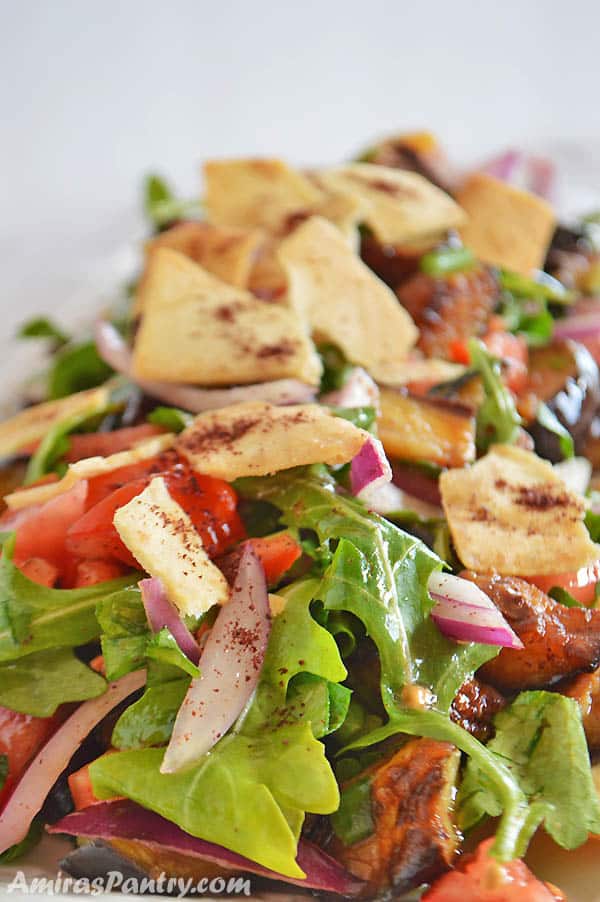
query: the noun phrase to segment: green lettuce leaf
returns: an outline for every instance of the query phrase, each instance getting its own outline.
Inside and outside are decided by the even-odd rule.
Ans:
[[[169,185],[162,177],[155,174],[150,174],[145,178],[143,200],[145,214],[155,229],[160,231],[178,220],[194,218],[200,214],[200,203],[196,200],[184,200],[177,198]]]
[[[105,680],[78,659],[69,648],[54,648],[37,652],[13,661],[0,664],[0,705],[21,713],[42,717],[51,716],[62,703],[86,700],[100,695],[107,689]]]
[[[495,717],[495,735],[488,745],[488,750],[503,760],[519,783],[531,804],[530,824],[543,824],[546,830],[558,844],[567,849],[575,848],[587,840],[589,832],[600,833],[600,806],[592,778],[588,751],[579,707],[575,701],[559,694],[542,691],[522,692],[512,704]],[[502,804],[486,772],[476,760],[468,762],[458,799],[461,828],[469,829],[486,814],[496,816],[502,811]]]
[[[510,392],[503,384],[500,373],[500,364],[487,350],[482,342],[472,338],[469,342],[469,353],[472,367],[481,375],[485,394],[485,398],[477,413],[477,428],[476,443],[479,451],[484,452],[494,443],[513,444],[518,438],[521,420]]]
[[[183,701],[190,683],[190,677],[179,669],[149,660],[147,671],[147,680],[144,694],[136,701],[127,707],[118,720],[113,731],[111,741],[114,747],[121,750],[136,749],[164,745],[168,742],[171,735],[176,715]]]
[[[4,786],[8,775],[9,767],[8,756],[5,754],[0,754],[0,791]]]
[[[200,672],[198,668],[182,651],[170,630],[166,626],[157,633],[150,636],[148,640],[145,652],[147,658],[150,658],[184,671],[191,677],[195,677],[199,676]]]
[[[22,324],[18,330],[17,337],[21,339],[45,339],[50,341],[55,349],[69,342],[69,337],[65,334],[61,328],[48,318],[44,317],[35,317]]]
[[[44,649],[80,645],[97,638],[100,634],[100,627],[95,614],[97,602],[137,580],[139,576],[135,574],[95,585],[87,588],[63,590],[46,588],[27,579],[12,562],[13,541],[9,540],[4,546],[0,564],[0,662],[12,660]]]
[[[109,378],[114,371],[99,357],[94,341],[87,341],[77,344],[69,344],[59,351],[48,374],[48,397],[52,400],[64,397],[74,393],[98,386]]]
[[[175,407],[157,406],[147,417],[147,421],[153,424],[163,426],[171,432],[178,433],[188,426],[193,422],[194,417],[185,411]]]

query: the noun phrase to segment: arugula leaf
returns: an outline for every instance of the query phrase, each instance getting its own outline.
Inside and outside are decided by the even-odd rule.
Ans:
[[[28,580],[12,561],[14,540],[10,539],[3,547],[3,553],[0,559],[0,662],[13,660],[44,649],[80,645],[97,638],[101,632],[95,613],[96,605],[100,599],[104,598],[137,580],[139,575],[135,574],[81,589],[50,589]]]
[[[336,346],[332,344],[321,344],[317,346],[317,350],[321,358],[323,367],[320,389],[320,393],[327,393],[342,388],[348,378],[354,367],[345,357],[342,351]]]
[[[336,834],[346,846],[351,846],[373,834],[375,829],[372,813],[371,791],[372,775],[365,775],[354,780],[341,790],[340,807],[330,818],[332,826]]]
[[[47,339],[51,341],[55,347],[59,347],[69,342],[69,337],[54,323],[49,319],[45,317],[35,317],[22,324],[17,333],[17,338],[24,339],[34,338],[37,339]]]
[[[477,413],[477,427],[476,444],[479,451],[486,451],[492,443],[512,444],[517,440],[522,420],[517,411],[513,397],[501,380],[500,364],[487,350],[482,342],[476,339],[471,339],[468,344],[471,364],[481,375],[485,393],[485,398]]]
[[[581,721],[581,713],[576,701],[556,693],[541,691],[522,692],[512,704],[495,717],[496,734],[488,745],[488,750],[505,761],[531,803],[530,823],[543,824],[546,830],[558,844],[567,849],[575,848],[587,840],[589,832],[600,833],[600,807],[592,777],[586,741]],[[458,798],[461,828],[467,829],[477,823],[486,813],[496,817],[503,805],[483,768],[474,759],[468,763]]]
[[[113,730],[111,741],[114,747],[121,750],[136,749],[166,744],[170,738],[177,713],[183,701],[190,683],[190,677],[180,670],[162,665],[151,659],[148,663],[146,688],[143,695],[122,713]]]
[[[590,494],[590,499],[592,506],[586,511],[585,520],[585,524],[593,542],[600,542],[600,513],[596,513],[593,508],[595,507],[600,509],[600,493],[596,491],[592,491]]]
[[[78,659],[70,648],[53,648],[37,652],[13,661],[0,664],[0,704],[14,711],[38,717],[49,717],[64,702],[81,701],[101,695],[107,689],[105,680]]]
[[[354,407],[341,407],[333,406],[329,408],[331,413],[350,422],[354,425],[367,431],[374,433],[376,432],[377,412],[375,408],[370,406]]]
[[[147,642],[145,653],[147,657],[180,669],[193,678],[199,676],[200,672],[198,668],[182,651],[177,642],[168,628],[165,627],[157,633],[151,635]]]
[[[9,763],[7,754],[0,753],[0,791],[3,788],[7,778],[9,770]]]
[[[544,346],[551,340],[554,327],[554,319],[548,309],[547,302],[543,297],[534,299],[519,297],[504,291],[500,308],[500,313],[506,325],[508,331],[523,336],[530,347]]]
[[[270,477],[238,480],[239,493],[268,501],[282,510],[282,520],[288,527],[313,529],[323,545],[338,544],[316,594],[328,611],[349,611],[361,621],[378,648],[381,665],[381,694],[389,716],[401,706],[402,689],[408,684],[415,683],[429,687],[437,697],[440,709],[447,710],[464,679],[497,653],[498,649],[473,643],[458,644],[444,637],[429,616],[433,603],[426,588],[430,572],[442,568],[442,561],[416,538],[404,532],[390,522],[369,511],[354,499],[335,493],[335,481],[321,469],[294,469]]]
[[[88,341],[83,343],[66,345],[57,355],[48,375],[48,396],[50,400],[62,398],[74,393],[98,386],[107,380],[114,371],[99,357],[94,341]]]
[[[146,177],[144,184],[144,210],[147,217],[156,230],[162,230],[179,219],[195,217],[200,213],[200,203],[196,200],[189,201],[178,199],[166,181],[158,175],[152,174]]]
[[[172,432],[179,433],[193,422],[194,417],[185,411],[175,407],[157,406],[147,417],[147,421],[153,424],[163,426]]]
[[[566,428],[558,419],[552,410],[544,403],[540,402],[537,409],[536,418],[537,422],[546,429],[558,437],[560,450],[565,459],[572,458],[575,454],[574,441],[572,436]]]
[[[135,585],[131,585],[100,599],[96,607],[96,617],[101,629],[101,644],[107,678],[113,680],[137,669],[144,664],[147,645],[151,635],[139,588]]]

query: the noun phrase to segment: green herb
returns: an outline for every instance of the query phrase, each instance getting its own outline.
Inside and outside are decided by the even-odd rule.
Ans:
[[[576,599],[565,589],[559,586],[555,586],[550,589],[548,595],[556,601],[567,607],[585,607]]]
[[[368,774],[354,780],[341,790],[340,808],[330,818],[332,826],[336,834],[345,846],[350,846],[364,839],[373,834],[375,827],[372,815],[371,794],[372,777]]]
[[[52,400],[68,396],[74,393],[98,386],[106,381],[114,371],[99,357],[94,342],[89,341],[74,345],[67,345],[57,354],[48,376],[48,396]]]
[[[10,539],[5,543],[0,561],[0,661],[15,660],[29,654],[45,649],[85,644],[99,636],[100,628],[95,613],[97,602],[137,580],[139,575],[135,574],[81,589],[70,589],[66,590],[46,588],[27,579],[12,562],[14,540]]]
[[[30,338],[50,340],[55,348],[59,347],[65,344],[69,341],[69,337],[55,324],[50,319],[43,317],[37,317],[27,321],[21,326],[17,333],[17,337],[21,339],[28,339]]]
[[[560,281],[546,273],[540,271],[536,280],[521,275],[517,273],[505,270],[500,270],[499,275],[500,288],[517,297],[533,299],[542,299],[555,304],[568,305],[574,301],[575,293],[566,289]]]
[[[9,769],[9,765],[8,756],[5,754],[0,754],[0,791],[5,784],[6,780],[8,776]]]
[[[422,272],[433,277],[442,277],[456,272],[470,270],[476,265],[476,260],[472,252],[467,247],[453,247],[443,246],[427,253],[421,257],[419,265]]]
[[[341,389],[344,385],[353,369],[353,365],[347,361],[341,350],[332,344],[322,344],[316,347],[321,358],[323,369],[321,381],[320,392],[325,393]]]
[[[158,175],[152,174],[146,177],[144,184],[144,210],[148,219],[157,230],[161,230],[181,219],[197,218],[201,211],[200,203],[196,200],[186,200],[178,199],[166,181]]]
[[[0,864],[8,864],[27,854],[30,850],[36,846],[41,839],[44,833],[44,826],[41,819],[36,818],[32,823],[30,828],[25,838],[21,841],[0,854]]]
[[[556,693],[532,691],[521,693],[513,703],[495,717],[495,735],[488,745],[488,750],[506,762],[530,803],[530,830],[541,823],[554,840],[564,848],[572,849],[586,841],[589,832],[600,833],[600,807],[592,777],[586,741],[581,721],[581,713],[576,701]],[[467,829],[474,825],[486,814],[497,817],[503,806],[484,769],[473,759],[468,764],[458,797],[459,815],[462,828]]]
[[[147,417],[148,422],[165,427],[172,432],[178,433],[190,425],[194,419],[192,415],[178,408],[172,407],[158,406]]]
[[[499,311],[509,332],[523,336],[530,347],[537,347],[546,345],[551,340],[554,326],[554,319],[548,309],[547,302],[544,298],[523,298],[504,291]]]
[[[596,513],[594,508],[600,510],[600,492],[592,491],[589,496],[591,507],[586,511],[585,518],[585,524],[593,542],[600,542],[600,513]]]
[[[0,705],[15,711],[37,717],[47,717],[52,715],[60,705],[66,702],[81,701],[99,696],[105,691],[106,683],[103,678],[77,659],[70,648],[53,648],[37,652],[13,661],[0,664]]]
[[[96,607],[96,616],[102,632],[101,642],[106,674],[111,681],[141,667],[145,661],[147,645],[151,635],[139,588],[133,584],[100,599]]]
[[[479,451],[486,451],[492,443],[514,444],[519,435],[521,419],[517,411],[513,397],[503,383],[501,377],[500,363],[487,350],[481,341],[472,338],[469,342],[469,351],[471,363],[481,376],[485,393],[485,398],[477,413],[477,432],[476,441]]]
[[[184,699],[190,684],[190,677],[179,669],[164,666],[150,659],[147,670],[147,682],[143,695],[136,701],[127,707],[118,720],[112,733],[111,742],[114,747],[121,750],[141,748],[163,745],[167,743],[171,735],[177,713]]]
[[[294,584],[283,591],[286,607],[274,620],[261,677],[251,707],[236,731],[228,734],[193,768],[181,774],[162,775],[158,772],[164,749],[149,748],[122,752],[99,759],[89,768],[94,788],[99,797],[120,793],[167,817],[193,835],[221,844],[286,875],[302,876],[295,862],[297,844],[305,812],[329,814],[338,808],[339,797],[335,778],[317,736],[337,728],[348,709],[349,691],[337,685],[347,675],[334,639],[311,615],[310,608],[317,580]],[[121,716],[112,738],[115,745],[166,740],[186,686],[186,679],[164,683],[156,693],[153,681],[142,698]]]
[[[377,412],[375,408],[370,406],[364,406],[351,408],[334,406],[329,409],[333,414],[350,422],[357,427],[373,433],[376,432]]]
[[[545,403],[540,402],[537,409],[536,418],[537,422],[547,430],[558,437],[560,450],[565,459],[573,457],[575,453],[573,437],[563,424],[559,420],[552,410],[545,404]]]
[[[193,678],[199,676],[200,672],[198,668],[182,651],[177,642],[168,628],[165,627],[158,632],[152,635],[148,641],[145,652],[147,658],[153,659],[180,669]]]

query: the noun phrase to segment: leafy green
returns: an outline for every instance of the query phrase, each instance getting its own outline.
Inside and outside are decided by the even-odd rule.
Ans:
[[[552,587],[548,593],[550,597],[567,607],[585,607],[565,589],[559,586]]]
[[[572,303],[575,298],[575,293],[567,289],[559,280],[545,272],[539,272],[536,279],[532,279],[512,271],[500,270],[498,276],[501,289],[517,297],[528,299],[542,299],[555,304],[567,305]]]
[[[518,438],[521,421],[511,394],[502,381],[500,373],[500,364],[487,350],[481,341],[472,338],[469,342],[469,353],[472,366],[480,373],[485,393],[485,398],[477,413],[477,432],[476,441],[479,451],[486,451],[491,444],[496,443],[513,444]]]
[[[519,783],[530,802],[530,823],[543,824],[546,830],[558,844],[568,849],[576,848],[588,838],[588,832],[600,833],[600,808],[592,777],[586,741],[581,721],[581,713],[576,701],[556,693],[541,691],[522,692],[512,704],[495,717],[496,736],[488,743],[488,750],[503,760]],[[468,763],[458,798],[460,821],[463,828],[470,828],[486,814],[497,816],[502,809],[502,804],[486,772],[474,759]]]
[[[376,408],[369,406],[365,406],[352,408],[344,407],[333,407],[329,408],[333,414],[350,422],[357,427],[372,432],[376,431],[377,413]]]
[[[137,580],[136,574],[81,589],[64,590],[47,588],[27,579],[12,562],[13,541],[9,540],[5,545],[0,560],[0,662],[13,660],[44,649],[80,645],[99,637],[100,627],[95,614],[97,602]]]
[[[153,659],[180,669],[192,677],[199,677],[199,669],[182,651],[174,637],[168,628],[166,627],[149,637],[145,651],[146,657]]]
[[[433,277],[442,277],[459,271],[461,272],[474,268],[476,260],[472,252],[466,247],[456,247],[442,246],[422,255],[419,264],[421,271]]]
[[[105,691],[106,683],[104,679],[75,657],[70,648],[51,648],[28,655],[17,660],[0,664],[0,705],[19,712],[37,717],[47,717],[53,714],[59,705],[65,702],[80,701],[99,696]]]
[[[317,349],[322,361],[323,368],[321,381],[320,392],[325,393],[339,389],[343,387],[353,369],[353,365],[347,361],[341,350],[336,346],[332,344],[320,344]]]
[[[193,422],[193,416],[185,411],[175,407],[157,406],[147,417],[148,422],[165,427],[172,432],[179,433]]]
[[[8,755],[0,753],[0,790],[2,789],[6,781],[8,774],[9,768]]]
[[[48,376],[48,395],[51,400],[65,397],[74,393],[98,386],[109,378],[113,371],[99,356],[94,341],[88,341],[78,344],[70,344],[64,347],[56,356]]]
[[[472,643],[458,644],[444,637],[428,615],[433,604],[427,590],[429,574],[443,564],[425,545],[390,522],[367,510],[356,500],[335,493],[335,482],[322,469],[284,471],[275,477],[238,480],[239,492],[271,502],[281,510],[283,523],[295,529],[313,529],[323,545],[336,545],[333,557],[316,592],[327,611],[349,611],[361,621],[378,648],[381,666],[381,694],[389,716],[401,706],[402,689],[408,684],[415,683],[429,687],[436,695],[441,709],[447,710],[459,687],[467,676],[497,653],[497,649]]]
[[[184,218],[188,219],[197,216],[200,212],[200,203],[196,200],[186,200],[178,199],[166,181],[158,175],[151,174],[145,178],[144,187],[144,211],[153,226],[158,230],[163,229],[180,219]]]
[[[59,347],[65,344],[69,341],[69,337],[54,323],[49,319],[45,317],[35,317],[24,323],[19,329],[16,336],[21,339],[27,339],[31,338],[40,339],[46,339],[51,341],[54,347]]]
[[[600,513],[596,513],[593,508],[600,509],[600,492],[592,491],[590,494],[591,507],[586,511],[585,520],[585,524],[593,542],[600,542]]]
[[[372,775],[364,775],[349,783],[341,792],[339,808],[330,818],[333,829],[345,846],[350,846],[370,836],[374,831],[375,827],[372,815],[371,790]]]
[[[25,838],[18,843],[5,850],[0,856],[0,864],[7,864],[12,862],[23,856],[39,843],[44,833],[44,825],[41,818],[36,818],[33,821]]]
[[[139,588],[133,584],[100,599],[96,608],[96,616],[102,632],[101,644],[107,678],[113,680],[139,668],[145,661],[147,645],[151,635]]]
[[[508,331],[523,336],[530,347],[545,346],[553,336],[554,320],[548,309],[547,302],[544,298],[523,298],[512,294],[504,291],[499,311],[506,325]]]
[[[563,424],[559,420],[552,410],[544,403],[540,402],[537,409],[536,418],[537,422],[550,432],[554,434],[558,437],[560,450],[565,459],[573,457],[575,453],[573,437]]]
[[[160,776],[158,772],[163,750],[139,748],[168,740],[176,712],[190,681],[172,674],[150,672],[146,693],[120,717],[113,734],[113,744],[122,749],[138,745],[138,749],[110,756],[115,762],[98,761],[91,768],[92,781],[99,794],[122,793],[171,819],[192,834],[226,846],[283,873],[300,876],[294,857],[305,810],[328,814],[337,808],[338,794],[336,781],[317,737],[337,729],[346,716],[351,692],[338,684],[347,675],[334,639],[311,615],[311,603],[319,581],[307,580],[284,589],[285,608],[274,620],[261,676],[251,707],[242,722],[191,770],[182,775]]]

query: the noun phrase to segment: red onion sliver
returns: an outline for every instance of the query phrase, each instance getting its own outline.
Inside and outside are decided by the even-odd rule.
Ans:
[[[551,199],[554,191],[555,175],[555,166],[549,159],[535,156],[529,156],[526,161],[527,179],[527,186],[530,191],[547,200]]]
[[[146,670],[140,670],[129,674],[110,684],[103,695],[85,702],[65,721],[44,746],[28,767],[0,815],[0,853],[24,839],[34,817],[40,810],[50,790],[86,736],[113,708],[144,685],[146,680]]]
[[[488,161],[477,169],[503,181],[510,181],[514,175],[523,158],[523,152],[511,149],[502,153]]]
[[[600,311],[595,313],[591,312],[587,313],[574,314],[555,321],[553,335],[555,339],[571,339],[577,341],[583,341],[600,337]]]
[[[212,409],[216,409],[240,402],[255,400],[281,405],[305,403],[314,400],[316,391],[313,387],[294,379],[283,379],[267,382],[221,389],[205,389],[172,383],[157,382],[135,379],[131,372],[131,352],[116,329],[107,321],[97,321],[95,329],[95,339],[98,352],[101,358],[115,370],[131,379],[146,393],[168,404],[196,413]]]
[[[348,377],[346,382],[341,389],[327,393],[320,398],[321,403],[331,406],[346,407],[361,407],[366,406],[379,407],[379,387],[367,372],[361,367],[355,367]]]
[[[370,492],[390,482],[392,478],[392,471],[381,442],[372,436],[366,440],[358,454],[352,459],[350,477],[352,493],[360,498],[367,488]]]
[[[435,603],[431,615],[441,631],[450,638],[462,641],[472,641],[516,649],[522,649],[523,645],[492,600],[475,583],[447,573],[434,572],[430,576],[428,583],[428,590]]]
[[[231,591],[231,600],[220,610],[200,658],[201,676],[193,680],[178,713],[171,738],[161,766],[161,773],[173,773],[201,758],[226,732],[241,714],[253,694],[260,676],[271,628],[267,586],[263,568],[251,547],[246,545],[241,556],[238,572]]]
[[[192,663],[198,664],[200,656],[200,649],[192,634],[186,626],[174,605],[170,602],[160,579],[156,578],[143,579],[138,583],[149,624],[153,632],[157,633],[164,627],[168,628],[179,647]]]
[[[354,895],[362,888],[362,882],[348,873],[340,864],[310,842],[300,839],[298,847],[297,863],[306,875],[306,879],[297,879],[281,875],[221,846],[195,837],[183,831],[175,824],[127,799],[121,799],[98,803],[62,818],[59,822],[47,828],[49,833],[60,833],[106,840],[120,838],[140,841],[150,846],[210,862],[233,871],[240,871],[313,889],[345,895]]]

